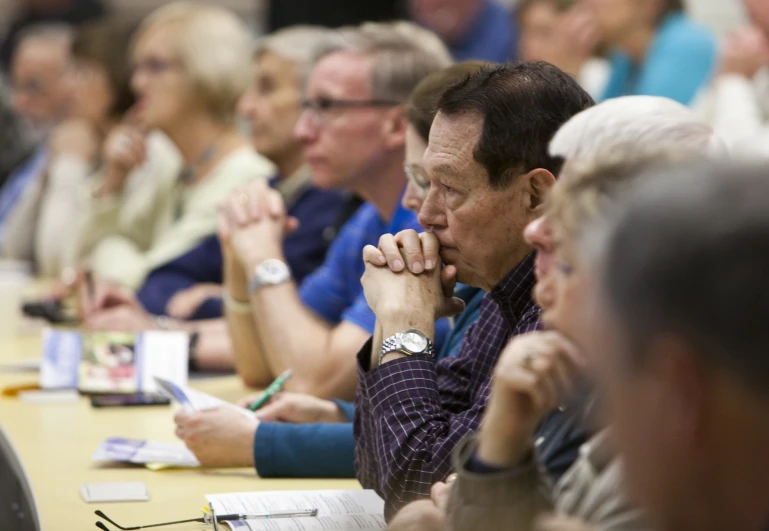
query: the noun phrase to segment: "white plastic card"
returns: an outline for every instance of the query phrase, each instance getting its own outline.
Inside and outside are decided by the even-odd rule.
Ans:
[[[141,482],[111,482],[109,483],[89,483],[81,485],[80,490],[82,499],[87,503],[108,502],[149,501],[149,492],[145,483]]]

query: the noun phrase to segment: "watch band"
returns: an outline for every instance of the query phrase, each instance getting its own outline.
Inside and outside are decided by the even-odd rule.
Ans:
[[[255,268],[253,274],[248,282],[248,292],[250,296],[263,287],[278,285],[290,281],[292,277],[289,266],[281,260],[277,259],[267,259]]]
[[[419,354],[428,356],[434,359],[435,357],[434,344],[430,339],[418,330],[413,329],[404,332],[398,333],[385,339],[380,349],[379,360],[380,366],[383,359],[388,353],[399,352],[409,356]],[[404,337],[409,333],[417,334],[423,338],[425,342],[425,346],[423,350],[419,351],[412,351],[404,345]]]

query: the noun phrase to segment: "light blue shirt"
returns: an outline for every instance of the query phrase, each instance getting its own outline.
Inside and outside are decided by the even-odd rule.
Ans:
[[[611,74],[602,99],[633,95],[645,95],[666,97],[688,105],[699,91],[711,78],[717,61],[717,51],[716,40],[709,30],[691,20],[681,12],[667,15],[657,28],[657,32],[642,64],[635,64],[629,56],[623,52],[614,52],[610,58]]]
[[[47,146],[43,144],[26,160],[19,165],[11,174],[0,190],[0,251],[1,253],[5,235],[5,228],[10,215],[19,200],[30,185],[34,183],[36,179],[42,178],[47,160]]]

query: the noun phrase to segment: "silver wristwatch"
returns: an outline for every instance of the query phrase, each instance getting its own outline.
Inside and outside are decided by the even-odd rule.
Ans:
[[[248,283],[248,291],[250,296],[262,287],[278,285],[290,281],[292,277],[289,266],[283,261],[276,259],[268,259],[255,267],[253,274]]]
[[[434,345],[432,341],[420,331],[415,329],[410,329],[406,331],[398,333],[384,340],[381,347],[379,359],[381,365],[382,358],[387,354],[393,352],[399,352],[408,355],[426,355],[435,358]]]

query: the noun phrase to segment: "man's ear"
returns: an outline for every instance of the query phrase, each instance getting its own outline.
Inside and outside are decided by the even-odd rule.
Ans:
[[[556,183],[556,178],[552,173],[545,169],[541,168],[537,168],[524,175],[523,178],[526,185],[525,188],[528,193],[529,201],[528,207],[538,215],[540,215],[549,192]]]
[[[398,106],[385,113],[385,118],[382,123],[382,136],[386,147],[392,149],[396,149],[404,146],[406,140],[407,120],[406,120],[403,106]]]

